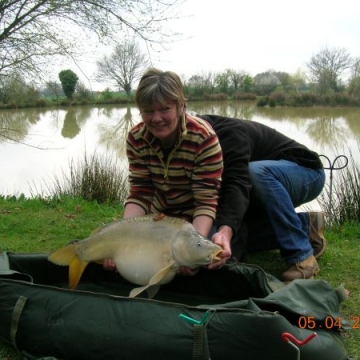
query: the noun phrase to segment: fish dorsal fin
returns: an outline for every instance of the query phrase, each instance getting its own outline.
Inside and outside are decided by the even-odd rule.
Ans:
[[[137,296],[141,293],[146,290],[148,290],[149,299],[150,298],[156,295],[158,289],[156,289],[150,290],[150,287],[155,287],[171,270],[176,261],[172,260],[167,266],[163,268],[153,275],[149,281],[149,283],[143,286],[135,288],[131,291],[129,297],[132,298]]]

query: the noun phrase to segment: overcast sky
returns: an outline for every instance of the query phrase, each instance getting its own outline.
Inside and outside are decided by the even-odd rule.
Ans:
[[[352,57],[360,57],[360,0],[305,0],[299,1],[279,0],[188,0],[180,8],[183,19],[166,23],[168,28],[181,32],[184,40],[173,43],[171,47],[153,59],[153,65],[163,70],[172,70],[185,77],[209,71],[215,72],[227,69],[244,70],[252,75],[269,70],[284,71],[293,74],[299,69],[306,70],[306,62],[324,47],[335,48],[345,48]]]

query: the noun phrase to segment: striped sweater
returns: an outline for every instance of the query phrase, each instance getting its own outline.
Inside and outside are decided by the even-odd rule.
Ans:
[[[210,126],[203,120],[186,114],[180,121],[178,141],[166,158],[158,140],[147,129],[143,122],[138,124],[129,132],[126,145],[127,155],[129,162],[129,172],[130,192],[126,202],[138,204],[148,213],[163,213],[170,216],[176,216],[184,218],[190,221],[196,216],[205,215],[215,218],[223,167],[222,152],[217,136]]]

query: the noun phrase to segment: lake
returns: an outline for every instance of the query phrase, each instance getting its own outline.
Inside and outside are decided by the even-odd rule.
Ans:
[[[106,105],[97,107],[89,106],[49,109],[28,109],[0,111],[0,195],[23,195],[30,197],[43,194],[55,178],[68,174],[71,162],[82,162],[85,155],[90,156],[95,153],[118,159],[126,172],[125,139],[127,133],[132,126],[141,120],[139,112],[135,106]],[[329,160],[324,159],[324,167],[338,167],[342,165],[344,158],[340,158],[333,164],[336,157],[340,155],[352,156],[358,160],[360,132],[360,110],[356,108],[258,108],[254,102],[188,102],[188,110],[201,114],[215,114],[246,119],[263,123],[293,138],[319,153],[327,156]]]

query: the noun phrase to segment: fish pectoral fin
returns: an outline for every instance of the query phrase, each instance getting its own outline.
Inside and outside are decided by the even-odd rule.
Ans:
[[[149,298],[151,298],[156,295],[160,287],[161,286],[156,286],[169,272],[172,268],[175,263],[175,261],[171,261],[168,265],[160,270],[151,277],[148,284],[141,287],[135,288],[131,291],[129,297],[132,298],[137,296],[144,291],[147,290]]]
[[[149,299],[152,299],[158,292],[160,288],[160,285],[152,285],[154,286],[149,287],[146,289],[148,296]]]
[[[145,290],[148,289],[149,285],[148,284],[146,285],[132,289],[129,295],[129,298],[133,298],[137,296]]]

